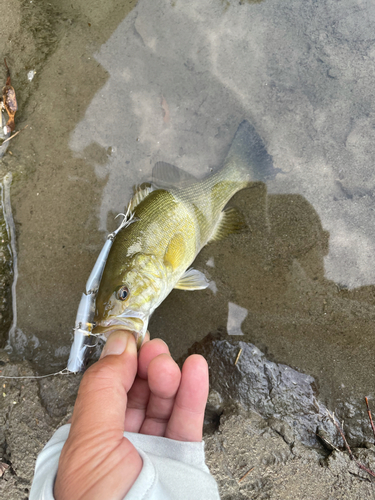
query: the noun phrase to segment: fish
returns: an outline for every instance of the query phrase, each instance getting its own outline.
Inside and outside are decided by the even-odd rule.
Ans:
[[[267,153],[264,143],[252,125],[246,120],[239,125],[222,168],[206,178],[199,180],[179,168],[164,162],[155,163],[151,183],[141,186],[136,192],[128,207],[131,217],[116,235],[104,268],[96,298],[93,334],[107,338],[113,331],[121,329],[133,332],[139,348],[143,342],[151,315],[173,289],[186,290],[200,290],[209,287],[209,281],[202,272],[190,266],[205,245],[233,233],[242,231],[246,226],[244,217],[236,208],[226,206],[230,199],[239,191],[250,186],[256,181],[263,181],[275,175],[271,156]]]

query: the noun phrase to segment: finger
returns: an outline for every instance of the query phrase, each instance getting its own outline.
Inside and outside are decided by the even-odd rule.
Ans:
[[[110,429],[118,434],[120,440],[124,430],[124,418],[127,401],[127,393],[132,385],[137,371],[137,351],[134,337],[130,332],[118,331],[112,333],[105,344],[100,360],[87,370],[82,379],[74,409],[72,419],[71,435],[77,434],[97,434],[98,429]]]
[[[205,407],[207,402],[209,381],[208,374],[208,366],[206,361],[201,355],[193,355],[188,357],[183,366],[180,386],[178,390],[170,419],[165,433],[165,437],[176,440],[193,442],[202,440],[202,433]]]
[[[139,355],[138,370],[138,374],[142,379],[147,379],[147,372],[149,364],[154,358],[160,354],[169,353],[169,349],[167,345],[163,340],[159,339],[154,339],[142,345]]]
[[[144,422],[139,432],[145,434],[160,436],[164,436],[165,432],[174,404],[176,394],[180,384],[181,374],[179,367],[169,354],[161,354],[150,362],[148,369],[148,383],[151,391]]]
[[[148,367],[151,361],[160,354],[169,353],[168,346],[161,339],[154,339],[143,344],[139,352],[138,367],[138,374],[131,389],[128,394],[128,403],[126,415],[125,430],[131,432],[139,432],[145,418],[147,406],[149,401],[150,393],[149,385],[147,379]]]

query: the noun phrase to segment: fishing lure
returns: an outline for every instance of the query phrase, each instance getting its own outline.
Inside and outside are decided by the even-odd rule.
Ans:
[[[94,319],[95,314],[96,298],[106,261],[114,240],[119,231],[130,224],[135,221],[134,214],[131,213],[129,204],[126,214],[118,214],[123,216],[123,220],[118,228],[107,236],[107,239],[99,255],[86,284],[85,291],[82,295],[77,312],[74,330],[74,338],[67,366],[67,370],[74,373],[83,371],[91,349],[95,343],[95,339],[104,337],[92,332],[95,326]]]

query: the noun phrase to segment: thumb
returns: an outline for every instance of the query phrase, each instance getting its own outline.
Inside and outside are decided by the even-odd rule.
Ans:
[[[90,367],[83,376],[79,389],[73,413],[70,435],[85,433],[87,435],[91,431],[96,435],[99,428],[106,429],[111,429],[119,434],[118,439],[122,439],[124,428],[127,403],[127,394],[133,384],[137,370],[137,350],[134,335],[126,331],[116,331],[110,335],[104,347],[100,360]]]

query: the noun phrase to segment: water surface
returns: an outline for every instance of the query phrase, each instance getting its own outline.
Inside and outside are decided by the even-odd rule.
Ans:
[[[174,356],[181,356],[193,342],[215,332],[244,334],[240,337],[255,344],[274,361],[285,363],[315,377],[322,397],[334,409],[336,402],[374,395],[374,358],[373,323],[375,314],[374,199],[375,116],[374,112],[375,64],[375,6],[352,0],[318,2],[306,0],[249,2],[139,0],[119,8],[115,2],[72,5],[64,2],[43,10],[43,2],[36,4],[36,22],[47,15],[52,29],[43,28],[44,38],[30,33],[21,21],[18,36],[31,39],[27,54],[4,44],[14,68],[13,86],[20,91],[18,126],[30,125],[10,146],[0,168],[14,173],[12,200],[18,235],[19,278],[17,283],[18,329],[10,340],[14,353],[32,360],[44,372],[66,365],[76,310],[86,280],[108,232],[114,228],[114,216],[125,209],[134,185],[149,176],[156,161],[164,160],[201,177],[220,167],[239,123],[246,118],[261,136],[279,172],[273,181],[238,193],[232,202],[246,215],[249,231],[206,246],[194,264],[216,283],[214,289],[190,293],[175,290],[157,310],[150,323],[151,334],[167,340]],[[38,69],[32,82],[26,80],[27,71]]]

